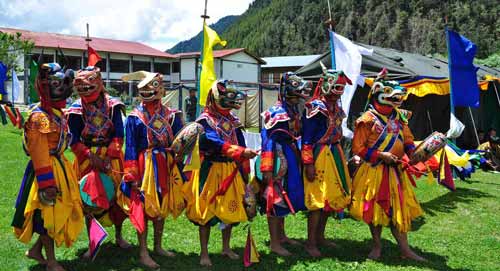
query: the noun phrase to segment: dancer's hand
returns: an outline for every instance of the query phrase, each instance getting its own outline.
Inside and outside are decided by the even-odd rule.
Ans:
[[[242,156],[243,158],[247,159],[251,159],[258,155],[258,152],[252,149],[248,148],[247,148],[243,151]]]
[[[306,176],[308,180],[308,181],[313,182],[315,178],[316,174],[316,172],[314,164],[309,164],[305,166],[306,172]]]
[[[45,198],[50,201],[55,200],[55,199],[57,195],[57,191],[58,193],[57,187],[48,187],[42,190],[39,192],[44,193]]]
[[[381,152],[379,155],[379,157],[384,163],[388,165],[392,165],[397,164],[399,160],[397,156],[389,152]]]

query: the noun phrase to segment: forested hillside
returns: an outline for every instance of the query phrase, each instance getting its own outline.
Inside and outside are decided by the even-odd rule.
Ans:
[[[496,0],[464,0],[448,1],[426,0],[393,0],[389,1],[373,0],[331,0],[333,17],[337,24],[335,31],[358,42],[423,54],[446,54],[445,31],[444,17],[448,15],[448,25],[477,44],[479,48],[477,57],[482,58],[500,52],[500,6]],[[255,0],[246,12],[225,31],[220,36],[228,41],[228,47],[244,47],[261,56],[297,55],[323,53],[328,47],[327,36],[323,22],[328,18],[327,0]]]

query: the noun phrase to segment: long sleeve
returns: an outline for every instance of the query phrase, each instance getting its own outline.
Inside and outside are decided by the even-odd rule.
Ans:
[[[268,172],[273,170],[273,160],[274,162],[273,151],[274,141],[272,136],[269,134],[272,132],[266,129],[264,127],[261,132],[261,161],[260,170],[263,172]]]
[[[174,120],[172,124],[172,131],[174,136],[182,129],[184,125],[184,121],[183,121],[180,113],[176,113],[175,116]]]
[[[223,140],[211,126],[206,123],[203,119],[200,123],[205,129],[205,134],[200,137],[200,150],[209,153],[218,153],[231,158],[236,161],[240,162],[242,159],[242,154],[246,147],[243,146],[232,144]]]
[[[107,154],[109,157],[114,158],[118,158],[122,155],[121,154],[123,144],[124,132],[124,128],[123,124],[121,107],[119,106],[115,106],[112,117],[113,127],[114,127],[113,132],[110,136],[112,137],[110,144],[108,145]]]
[[[33,163],[34,168],[37,181],[39,189],[43,189],[49,187],[55,187],[56,183],[54,177],[49,150],[48,132],[42,132],[37,129],[32,129],[28,128],[25,131],[27,138],[27,149]]]
[[[125,161],[124,168],[125,172],[124,179],[126,181],[139,181],[140,177],[139,175],[138,160],[138,154],[139,156],[137,145],[138,139],[138,135],[136,125],[137,117],[133,116],[128,116],[126,123],[126,130],[125,147],[126,145],[125,154]]]
[[[314,116],[310,118],[306,118],[305,111],[302,120],[303,125],[302,130],[302,148],[301,153],[304,164],[314,164],[313,147],[315,143],[318,138],[318,134],[320,137],[321,135],[318,130],[322,122],[321,119],[323,115],[319,113]]]
[[[407,124],[403,124],[403,130],[404,146],[404,150],[406,154],[411,155],[413,152],[415,148],[414,139],[414,137],[408,125]]]
[[[71,135],[72,135],[70,145],[72,151],[80,162],[84,160],[89,157],[90,149],[81,142],[81,133],[84,128],[84,123],[81,115],[77,114],[69,114],[68,120],[68,124]]]
[[[371,133],[373,123],[369,122],[364,122],[358,121],[355,126],[354,135],[352,142],[352,152],[360,157],[366,161],[373,163],[377,162],[380,151],[376,149],[371,148],[368,145],[368,139]]]

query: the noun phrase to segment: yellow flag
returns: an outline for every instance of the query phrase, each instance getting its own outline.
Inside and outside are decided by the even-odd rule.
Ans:
[[[183,172],[186,172],[195,170],[200,169],[201,165],[199,149],[199,135],[194,146],[194,147],[191,153],[187,158],[185,162],[185,167],[183,168]]]
[[[204,29],[202,59],[202,65],[200,77],[200,91],[199,104],[203,106],[205,105],[208,93],[213,83],[217,80],[216,75],[214,68],[213,47],[218,44],[224,46],[226,45],[226,41],[220,39],[218,35],[214,30],[208,27],[205,22]]]

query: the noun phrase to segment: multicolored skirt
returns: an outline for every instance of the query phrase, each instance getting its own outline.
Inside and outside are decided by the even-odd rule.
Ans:
[[[317,145],[314,150],[316,177],[312,182],[307,179],[305,171],[303,175],[305,196],[305,204],[308,210],[315,211],[313,210],[334,211],[341,211],[349,205],[351,200],[351,181],[343,152],[339,144],[335,144],[330,146],[326,145]]]
[[[25,243],[29,243],[34,232],[41,234],[46,234],[54,240],[57,246],[61,246],[64,243],[67,247],[71,246],[78,237],[84,226],[84,218],[77,179],[70,162],[63,156],[57,157],[51,155],[52,168],[59,194],[56,198],[54,205],[50,205],[42,204],[39,198],[38,191],[38,187],[33,166],[32,161],[28,163],[16,202],[15,208],[16,208],[12,224],[15,236],[21,241]]]
[[[365,162],[360,167],[357,171],[354,177],[352,205],[350,209],[350,214],[355,218],[375,226],[387,226],[391,224],[397,228],[400,232],[407,232],[411,230],[411,221],[417,217],[421,216],[423,212],[416,198],[412,184],[406,172],[399,166],[389,166],[382,164],[373,166]]]
[[[192,171],[190,180],[184,184],[183,191],[184,197],[187,203],[186,210],[186,214],[189,220],[198,225],[214,225],[220,222],[227,224],[232,224],[247,221],[247,217],[244,206],[245,184],[236,163],[232,162],[217,162],[204,160],[200,169]]]
[[[143,177],[140,186],[141,200],[145,215],[149,218],[165,218],[170,215],[176,219],[182,213],[185,207],[185,203],[182,194],[183,179],[179,169],[172,155],[159,148],[147,150],[141,153],[139,159],[139,163],[140,173]],[[130,214],[132,188],[130,184],[123,181],[118,192],[117,201],[127,214]]]

